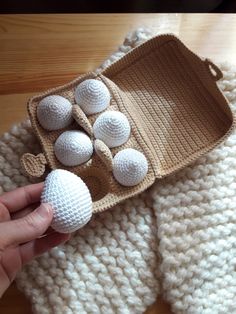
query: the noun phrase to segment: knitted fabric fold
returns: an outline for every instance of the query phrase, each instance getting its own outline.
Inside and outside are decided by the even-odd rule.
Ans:
[[[58,313],[143,313],[146,308],[154,302],[159,292],[158,273],[157,243],[155,218],[152,211],[140,197],[130,200],[108,212],[99,215],[84,228],[75,235],[67,244],[53,249],[48,253],[30,263],[21,273],[18,278],[18,285],[26,294],[32,300],[34,311],[41,314]]]
[[[35,313],[45,314],[54,313],[143,313],[148,306],[154,302],[162,287],[164,297],[170,302],[175,313],[190,314],[207,314],[236,313],[236,305],[234,301],[236,294],[236,231],[234,207],[236,198],[236,132],[219,147],[207,155],[200,158],[194,164],[167,178],[158,181],[147,191],[105,212],[95,215],[88,225],[76,233],[67,244],[55,248],[25,266],[17,278],[18,287],[30,298]],[[13,126],[11,131],[3,135],[0,141],[0,194],[31,182],[21,172],[19,160],[22,154],[29,151],[35,154],[41,151],[39,145],[33,134],[29,121]],[[236,69],[223,65],[224,78],[218,83],[232,105],[232,109],[236,112]],[[118,51],[103,65],[106,66],[143,41],[151,37],[151,33],[143,29],[139,29],[130,34]]]
[[[236,130],[220,147],[210,153],[198,159],[195,163],[172,176],[156,183],[152,188],[153,204],[157,217],[158,236],[160,240],[159,249],[162,259],[160,267],[163,288],[166,299],[170,302],[175,313],[206,314],[236,313],[236,214],[235,210],[236,198]],[[232,110],[236,113],[236,69],[225,64],[221,66],[225,77],[219,82],[219,86],[231,103]]]

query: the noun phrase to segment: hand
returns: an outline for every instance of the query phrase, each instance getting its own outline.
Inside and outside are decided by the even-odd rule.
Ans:
[[[30,261],[35,257],[68,240],[70,236],[69,234],[61,234],[48,228],[52,220],[53,214],[53,210],[49,204],[41,204],[38,208],[41,192],[42,194],[43,183],[29,185],[4,194],[0,198],[0,298],[14,279],[17,273],[22,267],[25,264]]]

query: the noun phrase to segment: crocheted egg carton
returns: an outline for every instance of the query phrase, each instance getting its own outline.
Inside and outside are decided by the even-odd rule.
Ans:
[[[228,103],[216,85],[216,81],[222,77],[220,70],[208,59],[203,60],[193,53],[175,36],[167,34],[158,36],[148,41],[136,48],[101,72],[87,74],[76,79],[68,84],[48,91],[30,99],[28,106],[28,110],[33,129],[42,145],[43,153],[36,156],[25,154],[22,158],[22,164],[26,172],[32,176],[42,176],[46,166],[50,169],[66,169],[78,175],[86,184],[92,196],[93,204],[93,212],[102,211],[111,207],[119,202],[148,188],[155,180],[171,174],[192,162],[221,143],[232,131],[234,124],[234,119]],[[59,161],[54,152],[55,142],[62,133],[71,130],[76,130],[86,132],[93,144],[94,149],[90,159],[84,163],[76,166],[66,166]],[[49,95],[59,95],[67,99],[72,105],[73,120],[70,125],[58,130],[48,131],[41,126],[37,117],[37,108],[42,100]],[[121,146],[114,147],[110,139],[113,133],[102,127],[96,128],[103,116],[109,111],[116,111],[121,113],[126,117],[122,122],[124,133],[120,132],[125,140],[116,142]],[[78,91],[79,84],[90,79],[97,80],[105,85],[110,94],[98,95],[100,109],[96,110],[96,103],[87,110],[77,104],[84,95],[92,90],[96,90],[98,83],[88,88],[83,87]],[[136,161],[130,166],[128,162],[124,168],[120,156],[126,160],[133,156],[132,149],[141,153],[144,158],[140,157],[141,167]],[[123,177],[128,168],[127,180]],[[127,149],[124,154],[120,153]],[[139,175],[142,180],[137,179]]]

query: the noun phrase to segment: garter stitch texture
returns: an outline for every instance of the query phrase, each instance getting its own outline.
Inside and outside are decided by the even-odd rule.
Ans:
[[[163,293],[172,306],[175,313],[206,314],[236,313],[236,231],[235,216],[234,212],[236,196],[236,173],[235,169],[236,159],[236,132],[221,146],[173,176],[156,182],[150,190],[117,206],[110,210],[96,215],[86,227],[77,232],[67,244],[54,249],[28,264],[19,275],[17,279],[18,286],[31,299],[34,311],[41,314],[60,313],[141,313],[153,302],[160,291],[159,281],[162,277]],[[39,152],[39,146],[31,132],[30,123],[26,122],[13,127],[9,133],[4,134],[0,142],[0,192],[11,190],[30,181],[21,174],[19,160],[22,153],[30,151],[35,154]],[[224,78],[219,83],[227,98],[231,101],[233,110],[236,111],[236,69],[223,65]],[[132,34],[118,53],[111,57],[113,61],[142,41],[149,37],[150,33],[140,29]],[[162,255],[159,263],[158,255]]]

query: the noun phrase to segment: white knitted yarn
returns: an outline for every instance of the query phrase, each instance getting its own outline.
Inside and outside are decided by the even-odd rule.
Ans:
[[[37,117],[40,123],[43,128],[50,131],[52,130],[56,130],[64,128],[70,124],[71,124],[73,120],[72,113],[72,105],[69,100],[61,96],[57,95],[53,95],[45,97],[41,100],[37,108]]]
[[[89,160],[93,152],[93,145],[88,135],[81,131],[75,130],[71,130],[62,133],[57,139],[54,145],[54,151],[57,158],[63,165],[70,166],[75,166],[84,163]]]
[[[193,165],[170,177],[157,182],[150,191],[146,191],[139,196],[126,201],[113,209],[97,215],[83,228],[76,233],[68,244],[58,247],[27,265],[17,278],[18,285],[32,301],[34,312],[42,314],[61,313],[142,313],[155,299],[160,290],[158,280],[161,271],[164,295],[171,302],[175,313],[200,314],[213,314],[236,313],[236,274],[235,270],[236,260],[236,226],[235,222],[236,178],[235,168],[236,158],[236,132],[221,147],[201,158]],[[21,153],[28,152],[37,153],[39,148],[27,122],[14,127],[10,132],[5,134],[0,142],[0,191],[11,190],[30,181],[21,174],[19,160]],[[236,109],[236,70],[224,65],[224,79],[219,83],[226,96],[232,103],[232,109]],[[144,38],[145,30],[129,36],[137,42]],[[121,52],[117,52],[120,58],[126,48],[124,44]],[[160,253],[162,258],[159,271],[158,258]],[[159,242],[156,237],[158,232]]]
[[[71,172],[61,169],[57,169],[50,172],[45,181],[44,186],[43,192],[41,198],[41,203],[47,203],[51,204],[54,210],[54,213],[52,222],[51,227],[55,230],[62,233],[70,233],[75,231],[81,228],[91,219],[92,213],[92,201],[90,193],[88,188],[81,178]]]
[[[110,102],[110,93],[108,89],[104,83],[98,80],[94,79],[87,79],[78,85],[75,90],[75,98],[76,102],[81,108],[84,112],[86,114],[94,114],[102,111],[106,109],[108,106]]]
[[[113,160],[113,174],[115,178],[121,185],[126,186],[134,186],[138,184],[143,180],[146,175],[148,171],[148,163],[146,158],[143,153],[131,148],[127,148],[120,151],[116,154]]]
[[[140,197],[126,202],[121,206],[117,206],[111,211],[97,215],[83,228],[78,231],[67,244],[54,249],[27,265],[18,277],[18,285],[33,302],[34,312],[42,314],[56,313],[63,314],[72,313],[76,314],[99,313],[143,313],[147,306],[154,302],[156,297],[159,292],[157,248],[155,217],[151,209],[147,207],[145,201]]]
[[[107,111],[98,116],[98,117],[95,121],[94,125],[93,126],[93,130],[95,138],[98,139],[102,140],[107,146],[111,148],[119,146],[125,143],[128,139],[130,135],[131,128],[129,122],[127,118],[122,112],[116,111]]]

